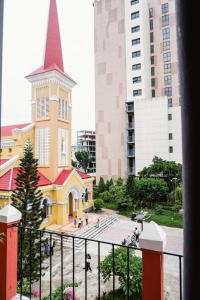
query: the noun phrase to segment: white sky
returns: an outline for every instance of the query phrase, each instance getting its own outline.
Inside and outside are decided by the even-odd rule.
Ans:
[[[47,24],[49,4],[49,0],[6,0],[4,10],[4,42],[3,71],[2,120],[1,118],[2,125],[14,124],[26,122],[30,122],[31,118],[31,85],[24,77],[39,67],[43,65],[44,48],[46,37]],[[94,52],[93,47],[94,43],[93,16],[93,0],[57,0],[64,65],[66,73],[70,75],[78,84],[73,90],[72,97],[73,102],[72,125],[72,139],[74,145],[77,130],[89,129],[94,130],[95,123],[94,110]]]

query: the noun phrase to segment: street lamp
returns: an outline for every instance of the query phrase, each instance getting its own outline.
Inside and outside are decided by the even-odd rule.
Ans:
[[[174,182],[174,194],[175,204],[176,202],[176,184],[177,178],[175,177],[171,179],[171,182]]]

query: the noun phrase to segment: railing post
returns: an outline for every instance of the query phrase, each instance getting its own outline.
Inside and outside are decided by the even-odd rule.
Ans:
[[[0,300],[10,300],[16,296],[17,288],[17,260],[18,238],[18,228],[14,225],[18,224],[21,218],[21,213],[15,208],[9,204],[0,210],[0,232],[4,234],[2,243],[0,243],[0,270],[1,268],[0,275]]]
[[[166,242],[166,235],[162,228],[158,226],[155,222],[150,222],[149,224],[145,224],[144,229],[140,236],[139,243],[140,247],[142,250],[142,300],[164,300],[164,284],[163,271],[164,264],[163,257],[163,253]]]

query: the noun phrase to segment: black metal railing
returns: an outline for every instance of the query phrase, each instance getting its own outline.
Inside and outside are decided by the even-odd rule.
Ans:
[[[58,247],[60,259],[60,299],[64,300],[64,275],[64,249],[71,257],[72,266],[71,279],[72,279],[71,286],[73,293],[73,299],[76,299],[75,295],[77,284],[75,280],[76,264],[76,259],[80,254],[80,249],[77,250],[77,241],[83,241],[84,245],[81,251],[84,255],[84,263],[85,267],[84,278],[84,295],[82,295],[80,299],[90,299],[88,293],[88,268],[86,259],[88,252],[88,247],[91,243],[95,243],[97,246],[97,265],[96,288],[96,299],[100,300],[102,296],[103,292],[101,288],[101,256],[102,246],[109,246],[110,253],[112,253],[112,298],[117,300],[116,293],[116,271],[115,252],[118,247],[127,248],[127,261],[124,262],[127,272],[127,291],[126,296],[124,293],[124,299],[132,299],[133,296],[130,291],[130,283],[132,279],[130,277],[130,251],[135,250],[137,256],[142,256],[141,249],[137,247],[130,246],[87,238],[85,238],[78,236],[46,230],[40,230],[18,226],[19,232],[19,239],[20,243],[18,254],[20,259],[18,259],[18,292],[22,300],[22,295],[26,296],[30,299],[32,299],[32,289],[35,284],[33,281],[32,275],[34,268],[33,261],[34,259],[32,251],[33,243],[33,234],[39,244],[39,251],[38,255],[39,263],[39,278],[36,285],[39,287],[39,292],[38,299],[43,300],[59,299],[53,297],[54,290],[52,273],[53,263],[53,254],[50,248],[49,255],[44,262],[48,265],[49,279],[49,289],[43,293],[42,278],[44,274],[43,262],[42,259],[44,242],[48,239],[51,246],[53,240],[56,240],[56,244]],[[179,268],[179,286],[175,288],[179,290],[179,299],[182,300],[182,270],[183,256],[179,254],[164,252],[164,256],[172,256],[178,258]],[[25,260],[29,265],[29,278],[26,277],[29,283],[29,290],[24,292],[24,269]],[[28,256],[24,257],[25,246],[24,235],[29,236],[29,251]],[[153,270],[152,275],[153,277]]]

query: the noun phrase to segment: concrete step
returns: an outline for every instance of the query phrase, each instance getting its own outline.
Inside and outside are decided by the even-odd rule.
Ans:
[[[77,239],[74,239],[74,245],[76,249],[82,249],[85,243],[85,240],[80,239],[79,240],[78,237],[80,237],[88,239],[93,239],[98,235],[108,228],[114,223],[118,221],[118,218],[115,216],[106,216],[100,219],[100,221],[99,228],[96,227],[96,224],[92,224],[86,227],[81,231],[77,234],[69,234],[75,236]],[[63,246],[66,247],[72,248],[72,238],[70,237],[64,237],[63,240]],[[57,237],[53,238],[56,240],[56,244],[60,244],[60,238],[55,238]]]

